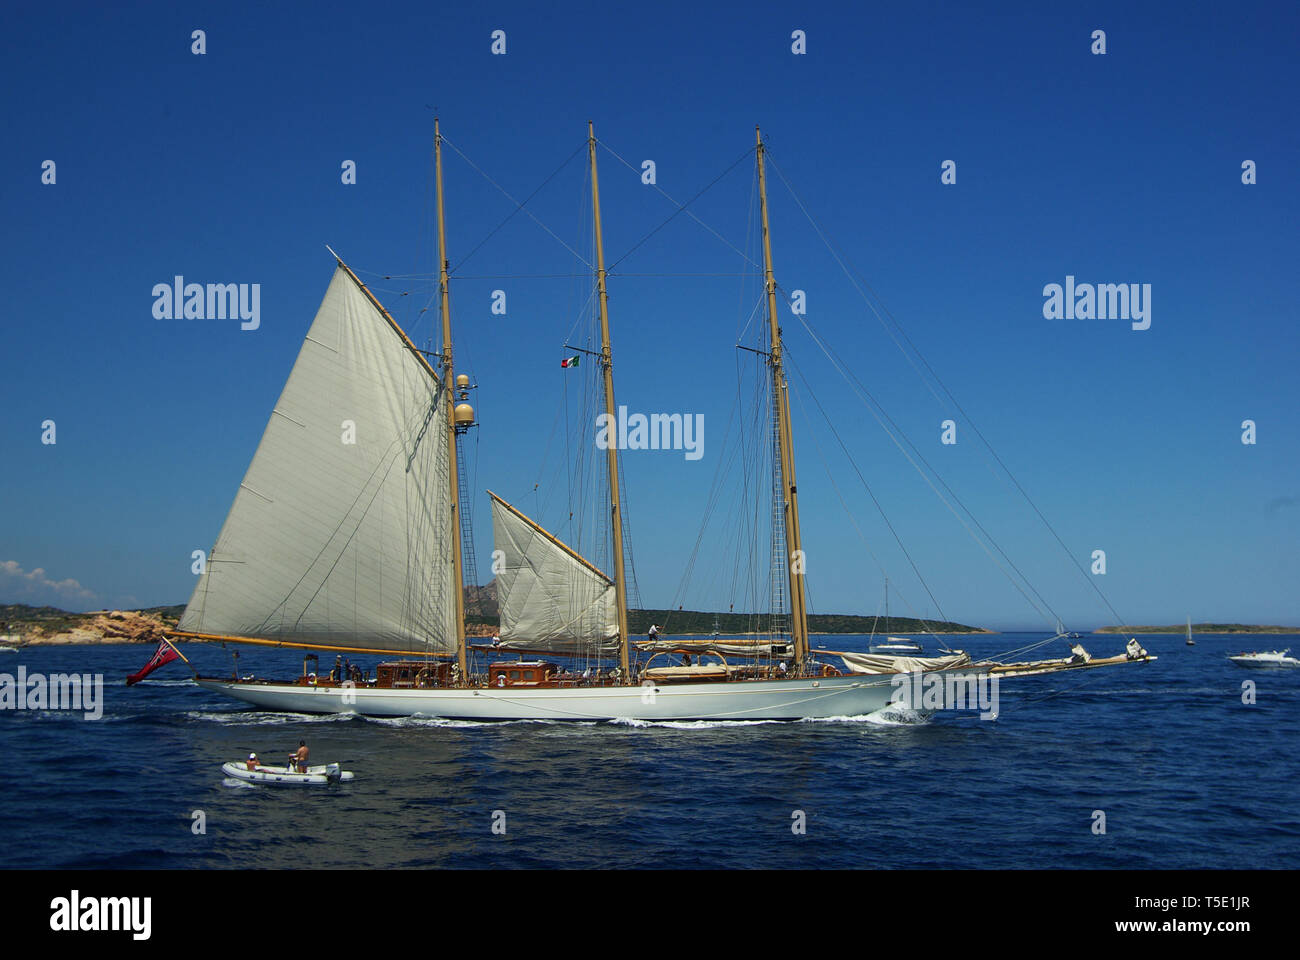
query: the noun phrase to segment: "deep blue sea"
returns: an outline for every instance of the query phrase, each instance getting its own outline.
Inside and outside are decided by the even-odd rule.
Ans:
[[[734,724],[496,723],[320,718],[262,713],[196,688],[178,660],[131,689],[121,681],[153,652],[144,646],[47,646],[0,654],[0,671],[104,673],[104,714],[98,721],[77,714],[0,710],[0,747],[8,775],[0,817],[0,867],[170,868],[354,867],[949,868],[1297,868],[1300,859],[1300,670],[1246,671],[1224,659],[1231,651],[1284,648],[1300,637],[1200,637],[1190,649],[1179,635],[1140,637],[1158,662],[1002,683],[1000,718],[983,722],[973,713],[938,715],[923,723],[890,724],[869,720]],[[342,760],[357,780],[325,788],[280,788],[227,784],[219,766],[255,751],[270,761],[284,757],[304,738],[315,762]],[[301,656],[284,651],[243,649],[240,671],[287,678],[300,670]],[[183,647],[202,673],[229,674],[230,651],[207,644]],[[1030,637],[1009,635],[952,640],[978,657],[1019,646]],[[1096,657],[1123,650],[1119,636],[1085,636],[1083,642]],[[865,638],[815,637],[830,648],[865,649]],[[1255,681],[1257,703],[1242,704],[1242,682]],[[806,816],[806,834],[791,830],[796,809]],[[1105,812],[1105,834],[1093,833],[1095,810]],[[505,834],[493,833],[494,811],[504,812]],[[203,813],[205,833],[192,830],[196,810]],[[1059,642],[1038,655],[1065,655]]]

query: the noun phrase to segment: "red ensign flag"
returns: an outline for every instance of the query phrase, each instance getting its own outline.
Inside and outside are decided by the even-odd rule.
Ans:
[[[140,681],[153,671],[179,657],[179,653],[165,641],[160,641],[157,650],[142,669],[126,678],[127,685],[131,685]]]

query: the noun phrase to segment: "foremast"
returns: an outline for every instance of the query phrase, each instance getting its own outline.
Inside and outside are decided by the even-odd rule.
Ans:
[[[773,394],[777,414],[780,481],[785,500],[783,510],[786,542],[789,554],[785,557],[791,603],[791,630],[795,659],[796,673],[802,673],[809,650],[804,576],[805,556],[802,550],[798,509],[797,490],[789,409],[788,383],[784,372],[780,329],[777,310],[776,288],[772,260],[765,176],[765,148],[760,131],[756,126],[756,148],[764,262],[764,274],[771,342],[768,360],[772,372]]]
[[[618,466],[617,433],[611,426],[606,450],[614,560],[616,609],[619,637],[620,676],[623,682],[630,680],[629,645],[623,538]],[[593,123],[589,121],[588,149],[591,177],[599,318],[601,330],[601,349],[600,362],[603,374],[607,424],[617,424],[612,369],[612,355],[610,337],[597,169],[596,142]]]
[[[459,485],[455,414],[453,357],[443,190],[441,139],[439,121],[435,117],[435,167],[440,303],[442,323],[442,349],[440,360],[446,405],[446,441],[448,445],[448,478],[451,514],[450,534],[453,575],[457,661],[461,683],[468,678],[465,626]]]

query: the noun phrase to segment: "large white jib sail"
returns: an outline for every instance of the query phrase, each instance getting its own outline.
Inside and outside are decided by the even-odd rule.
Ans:
[[[209,635],[263,639],[329,649],[453,654],[457,644],[448,459],[446,395],[431,366],[340,262],[178,627],[180,631]]]
[[[542,652],[608,655],[618,651],[618,623],[615,586],[610,578],[506,502],[491,492],[494,544],[503,565],[496,575],[497,597],[500,615],[500,647]]]

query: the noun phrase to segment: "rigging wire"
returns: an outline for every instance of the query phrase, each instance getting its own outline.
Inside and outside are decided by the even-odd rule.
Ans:
[[[941,620],[946,623],[950,622],[918,568],[915,561],[902,542],[874,492],[868,484],[812,389],[791,355],[787,352],[785,357],[795,371],[837,441],[859,477],[898,546],[905,556],[940,615]],[[863,545],[884,577],[888,576],[886,569],[869,544],[834,478],[816,435],[810,428],[808,434],[812,439],[834,491]],[[921,615],[895,585],[895,592],[923,625],[928,633],[947,651],[947,644],[930,626],[929,619]],[[800,402],[800,408],[807,420],[807,410]],[[798,400],[803,398],[796,394]]]
[[[742,251],[686,208],[721,180],[755,150],[751,147],[683,205],[656,184],[652,184],[658,192],[678,208],[671,215],[611,263],[609,270],[625,259],[681,213],[685,213],[714,236],[755,267],[759,266]],[[639,170],[601,140],[596,142],[629,169],[639,174]]]
[[[998,552],[1006,559],[1006,554],[948,486],[906,435],[883,410],[879,403],[852,373],[845,370],[838,357],[834,355],[801,315],[801,322],[809,335],[818,346],[864,402],[873,417],[916,471],[927,483],[935,494],[949,509],[976,542],[1003,572],[1035,611],[1046,618],[1043,608],[1055,617],[1055,612],[1028,580],[1007,557],[1007,561],[1038,600],[1037,603],[1005,569],[995,556],[989,551],[988,547],[975,533],[962,515],[934,484],[936,479],[979,529]],[[908,450],[899,440],[900,435],[927,470],[921,468]],[[934,475],[933,481],[929,473]]]
[[[443,136],[443,142],[448,144],[463,160],[516,206],[515,210],[470,251],[449,273],[458,269],[513,217],[521,211],[525,213],[554,239],[589,268],[594,269],[593,265],[583,257],[529,210],[525,207],[586,145],[585,141],[576,149],[521,203],[485,172],[452,142]]]
[[[920,361],[944,394],[975,433],[994,460],[1041,521],[1077,570],[1120,624],[1126,623],[1101,590],[1095,579],[1089,575],[981,431],[909,337],[902,325],[884,305],[883,301],[857,269],[851,265],[830,240],[769,152],[765,155],[798,206],[857,292],[873,313],[931,393],[940,404],[944,402],[918,368],[913,356]],[[903,347],[884,317],[890,320],[911,349],[911,353]],[[880,304],[880,309],[867,296],[864,286]]]

